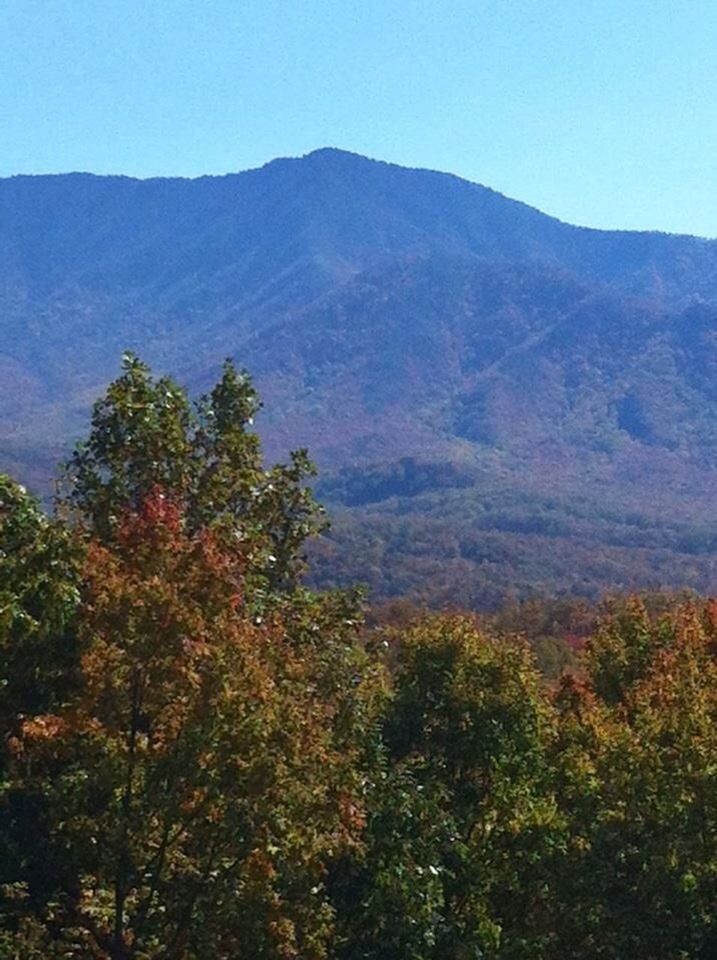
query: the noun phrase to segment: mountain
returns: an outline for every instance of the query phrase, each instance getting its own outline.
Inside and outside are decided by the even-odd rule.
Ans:
[[[434,601],[489,606],[509,592],[583,592],[659,583],[708,589],[716,584],[717,532],[713,505],[717,484],[717,241],[655,233],[600,231],[571,226],[479,185],[443,173],[408,169],[325,148],[302,158],[275,160],[260,169],[221,177],[139,180],[78,174],[0,179],[0,467],[46,487],[52,463],[86,427],[89,404],[117,369],[121,351],[133,348],[159,369],[168,369],[198,392],[211,382],[223,357],[231,354],[254,374],[267,405],[261,428],[272,456],[306,443],[322,467],[321,490],[336,517],[334,534],[316,549],[322,582],[367,579],[378,597],[402,593]]]

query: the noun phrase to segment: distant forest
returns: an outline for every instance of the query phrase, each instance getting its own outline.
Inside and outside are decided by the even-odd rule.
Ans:
[[[0,326],[0,468],[43,497],[52,496],[55,465],[88,430],[91,403],[115,376],[121,349],[137,350],[155,369],[173,372],[195,397],[209,391],[227,355],[250,371],[265,403],[255,422],[270,460],[282,461],[293,447],[306,447],[321,469],[314,486],[333,523],[324,537],[311,545],[310,585],[321,589],[364,583],[374,603],[404,597],[421,606],[493,611],[513,602],[560,596],[597,600],[606,593],[685,588],[708,594],[717,580],[717,241],[655,232],[603,231],[569,225],[478,184],[435,171],[408,169],[331,148],[293,159],[277,159],[259,169],[219,177],[138,179],[81,174],[0,178]]]
[[[303,449],[278,466],[266,466],[253,424],[259,401],[250,379],[227,361],[219,381],[195,404],[177,383],[127,354],[120,374],[94,406],[89,435],[62,466],[51,516],[15,479],[0,478],[0,956],[14,960],[559,960],[711,960],[717,951],[717,603],[694,594],[616,597],[595,605],[581,598],[516,600],[483,617],[457,607],[429,613],[411,596],[367,607],[360,590],[306,587],[307,560],[330,574],[331,550],[318,538],[327,522],[310,489],[315,469]],[[398,495],[421,498],[429,487],[464,492],[461,471],[406,461],[360,480],[349,471],[324,481],[348,509]],[[453,565],[439,578],[433,600],[461,596],[460,571]],[[535,522],[543,527],[578,521],[555,500]],[[370,530],[353,540],[355,570],[371,565]],[[499,538],[475,544],[476,563],[491,564]],[[463,534],[457,524],[445,537],[467,536],[476,519],[468,497]],[[421,527],[403,530],[413,556],[419,556]],[[665,531],[644,527],[641,536],[659,542]],[[505,525],[521,514],[514,503]]]
[[[458,607],[489,613],[516,602],[559,597],[597,601],[606,593],[683,588],[705,593],[717,585],[717,520],[699,503],[682,502],[681,515],[637,504],[631,495],[610,490],[602,499],[597,489],[576,491],[555,486],[529,490],[511,477],[463,468],[449,461],[438,463],[405,458],[398,462],[345,470],[317,482],[318,495],[327,505],[333,523],[321,539],[311,545],[311,584],[327,587],[364,583],[375,603],[401,598],[436,609]]]

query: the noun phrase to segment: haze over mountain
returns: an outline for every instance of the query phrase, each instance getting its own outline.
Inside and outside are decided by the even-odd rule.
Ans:
[[[323,469],[322,492],[334,506],[336,532],[318,551],[323,580],[368,579],[378,595],[405,594],[484,606],[508,591],[592,590],[657,582],[706,588],[715,587],[717,460],[717,241],[655,233],[606,232],[568,225],[481,186],[441,173],[401,168],[332,149],[223,177],[144,180],[76,174],[0,179],[0,466],[41,486],[56,458],[84,428],[90,403],[117,369],[122,350],[133,349],[198,392],[211,381],[222,358],[230,354],[254,374],[267,407],[261,425],[271,455],[307,444]]]

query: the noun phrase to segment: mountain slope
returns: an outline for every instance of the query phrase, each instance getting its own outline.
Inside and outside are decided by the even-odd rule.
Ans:
[[[221,358],[230,353],[254,373],[267,404],[261,427],[272,455],[282,455],[290,445],[308,444],[325,472],[324,488],[339,518],[333,546],[326,546],[325,579],[362,576],[360,565],[346,562],[358,524],[382,534],[406,517],[398,548],[381,552],[370,577],[378,592],[423,592],[440,571],[440,532],[458,531],[462,509],[469,530],[494,537],[492,547],[469,545],[461,567],[467,600],[508,589],[516,556],[528,557],[517,575],[521,590],[556,588],[559,578],[588,590],[654,579],[709,587],[714,565],[712,541],[694,533],[717,491],[717,242],[662,234],[597,231],[568,225],[488,189],[439,172],[406,169],[331,149],[299,159],[275,161],[258,170],[221,177],[146,180],[78,174],[0,179],[0,465],[42,487],[54,460],[84,428],[89,406],[129,347],[199,390],[211,383]],[[428,560],[391,585],[390,563],[396,569],[428,535]],[[541,523],[549,497],[558,496],[548,528],[558,531],[563,564],[543,560],[552,543]],[[587,563],[587,545],[620,553],[604,565]],[[697,544],[700,561],[688,572],[682,558],[685,544]],[[660,538],[643,545],[642,523],[661,528]],[[626,528],[649,558],[631,556]]]

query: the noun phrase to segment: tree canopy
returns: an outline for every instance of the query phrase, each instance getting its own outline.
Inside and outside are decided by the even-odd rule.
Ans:
[[[544,639],[545,624],[513,634],[535,607],[490,620],[412,610],[388,625],[365,626],[357,592],[314,593],[302,586],[303,544],[324,522],[307,484],[313,469],[304,451],[268,469],[251,422],[259,406],[249,378],[227,362],[217,387],[195,404],[169,377],[156,379],[140,360],[127,356],[120,376],[95,407],[90,434],[65,464],[56,514],[49,518],[22,486],[0,477],[0,956],[21,960],[475,960],[618,960],[709,960],[717,945],[717,607],[713,601],[618,601],[600,618],[580,607],[567,617],[584,642],[557,680],[540,675],[529,640]]]

